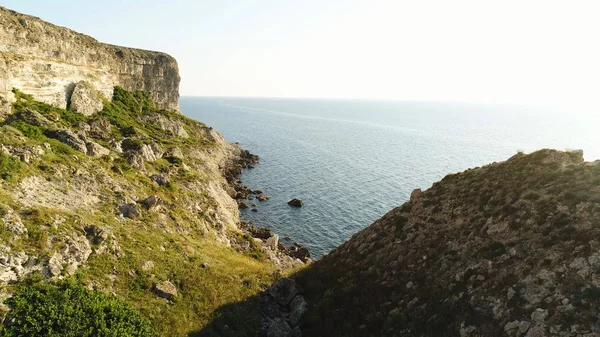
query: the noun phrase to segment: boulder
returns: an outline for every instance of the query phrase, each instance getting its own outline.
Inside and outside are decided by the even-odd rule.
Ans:
[[[91,141],[86,143],[87,151],[87,155],[95,157],[99,157],[110,154],[110,150],[109,150],[97,143]]]
[[[288,202],[288,205],[295,207],[302,207],[303,205],[303,201],[299,199],[294,198]]]
[[[256,198],[260,201],[264,201],[269,200],[269,197],[265,195],[261,195],[263,194],[260,195]]]
[[[11,208],[7,207],[4,215],[0,219],[4,225],[7,231],[9,231],[15,234],[20,235],[26,233],[28,229],[24,225],[19,215]]]
[[[128,203],[120,206],[119,209],[123,216],[132,219],[136,219],[140,217],[141,213],[137,205],[133,203]]]
[[[289,317],[290,325],[294,327],[299,325],[301,319],[308,309],[308,305],[303,296],[297,295],[290,304],[290,313]]]
[[[189,135],[185,128],[183,123],[166,117],[156,113],[153,114],[142,116],[142,120],[145,122],[151,123],[157,126],[161,129],[169,132],[176,136],[183,138],[188,138]]]
[[[77,150],[86,154],[88,153],[86,142],[80,138],[77,134],[69,130],[52,130],[47,133],[49,137],[54,138],[67,145]]]
[[[15,121],[23,121],[29,124],[37,126],[49,126],[55,124],[49,120],[38,112],[27,108],[22,111],[8,116],[6,123],[9,124]]]
[[[296,249],[291,252],[290,255],[291,256],[300,260],[305,263],[310,259],[311,255],[308,249],[307,249],[303,247],[295,247]]]
[[[148,210],[152,212],[158,210],[163,204],[163,199],[156,195],[152,195],[141,202],[144,207]]]
[[[165,281],[154,285],[153,290],[156,295],[160,297],[165,299],[170,300],[174,299],[178,294],[177,289],[170,281]]]
[[[85,81],[80,81],[75,87],[71,96],[69,107],[70,110],[80,113],[86,116],[90,116],[97,112],[101,111],[103,108],[103,98],[101,94],[97,91],[94,88],[91,84]]]
[[[292,337],[292,330],[288,323],[282,318],[275,318],[275,319],[271,321],[267,330],[267,337]]]
[[[168,184],[170,181],[170,179],[168,175],[164,174],[157,174],[152,176],[151,175],[150,179],[155,182],[159,185],[162,186]]]
[[[287,306],[298,293],[295,281],[288,278],[281,278],[268,290],[269,294],[273,299],[274,301],[283,306]]]
[[[104,138],[104,139],[108,138],[112,130],[112,125],[108,119],[109,118],[103,117],[99,117],[101,118],[96,119],[91,122],[90,123],[90,132],[96,136],[100,138]]]
[[[238,207],[241,209],[246,209],[250,207],[244,202],[238,202]]]
[[[96,225],[89,225],[84,228],[86,235],[90,241],[94,244],[100,244],[105,241],[108,237],[108,233],[98,226]]]
[[[266,241],[266,245],[272,249],[275,250],[277,249],[279,242],[279,236],[276,234],[272,235],[274,236],[268,238]]]

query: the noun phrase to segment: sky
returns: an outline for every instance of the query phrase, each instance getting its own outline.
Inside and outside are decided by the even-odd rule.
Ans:
[[[103,42],[170,53],[178,60],[182,80],[180,90],[182,95],[207,96],[298,97],[456,101],[563,105],[598,111],[600,86],[599,1],[506,0],[500,1],[455,1],[312,0],[282,1],[260,0],[235,1],[223,0],[105,0],[101,1],[41,0],[0,0],[1,5],[92,36]]]

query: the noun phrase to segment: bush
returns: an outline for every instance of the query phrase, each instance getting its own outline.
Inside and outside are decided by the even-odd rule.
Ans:
[[[7,315],[3,325],[0,329],[0,336],[137,336],[147,336],[152,335],[150,325],[138,312],[124,304],[116,298],[96,291],[89,291],[72,278],[55,284],[35,280],[30,280],[11,298],[4,301],[11,309]]]
[[[21,167],[21,162],[16,158],[8,155],[0,151],[0,179],[7,181],[11,181],[14,177],[15,172],[19,171]]]

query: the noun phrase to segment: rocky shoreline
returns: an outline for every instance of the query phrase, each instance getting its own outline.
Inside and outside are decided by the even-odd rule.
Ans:
[[[272,233],[270,227],[258,227],[240,219],[240,229],[250,236],[254,241],[261,246],[267,257],[279,267],[283,269],[287,269],[303,265],[312,261],[311,256],[309,251],[299,243],[295,242],[293,246],[287,247],[281,243],[279,235]],[[251,207],[251,211],[257,211],[255,202],[249,206],[246,201],[258,200],[260,202],[266,201],[270,198],[264,194],[263,190],[259,189],[253,190],[243,184],[241,178],[244,169],[253,169],[260,162],[260,156],[241,148],[238,143],[233,143],[239,150],[239,154],[237,154],[233,160],[229,162],[223,170],[223,174],[230,187],[228,192],[231,197],[235,199],[240,209],[247,209]],[[245,246],[240,245],[239,249],[244,250]]]

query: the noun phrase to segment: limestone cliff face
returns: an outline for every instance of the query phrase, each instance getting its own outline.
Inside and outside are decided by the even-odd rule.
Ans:
[[[32,95],[38,100],[66,109],[76,84],[81,81],[89,82],[106,98],[112,98],[113,86],[121,86],[128,90],[146,90],[160,109],[178,110],[178,89],[180,80],[176,59],[164,53],[134,49],[105,44],[94,39],[66,28],[53,25],[35,17],[25,15],[0,7],[0,114],[7,111],[14,98],[10,90],[15,88]]]

